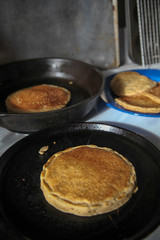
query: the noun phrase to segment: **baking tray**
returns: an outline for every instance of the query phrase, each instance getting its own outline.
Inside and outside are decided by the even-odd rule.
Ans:
[[[132,240],[141,239],[152,232],[157,227],[160,222],[160,160],[160,151],[151,143],[139,135],[122,128],[100,123],[75,123],[70,124],[63,128],[51,128],[39,131],[26,137],[15,144],[4,153],[0,160],[0,223],[1,236],[8,237],[7,239],[25,240],[28,239],[64,239],[68,238],[73,239],[84,239],[88,240],[93,239]],[[95,144],[99,146],[109,147],[123,155],[135,166],[137,177],[138,190],[124,206],[117,210],[107,214],[103,214],[91,217],[82,217],[64,213],[56,209],[47,203],[40,188],[40,174],[43,166],[51,155],[58,151],[82,144]],[[40,148],[45,145],[49,145],[49,149],[43,156],[38,153]]]
[[[31,0],[24,1],[14,0],[14,1],[6,0],[4,1],[0,1],[0,33],[1,37],[0,42],[0,64],[33,58],[55,57],[66,58],[70,58],[83,61],[102,69],[106,69],[119,66],[119,47],[118,24],[118,7],[117,0],[101,0],[97,1],[85,0],[78,1],[72,0],[46,0],[48,1],[39,0],[38,3]]]

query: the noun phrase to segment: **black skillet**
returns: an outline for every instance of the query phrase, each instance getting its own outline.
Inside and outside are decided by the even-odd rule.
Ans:
[[[94,239],[130,240],[141,239],[150,233],[157,227],[160,222],[160,151],[152,144],[141,136],[127,130],[109,125],[93,123],[74,123],[62,128],[49,128],[32,134],[19,141],[3,154],[0,160],[0,222],[1,230],[0,234],[8,239],[22,240],[29,239],[35,240],[40,239],[51,240],[68,239],[87,240]],[[40,174],[42,167],[53,153],[71,147],[82,144],[94,144],[111,148],[124,155],[136,167],[138,190],[127,203],[118,210],[105,214],[89,217],[81,217],[59,211],[47,203],[40,188]],[[44,145],[48,145],[49,149],[43,156],[38,153],[39,149]]]
[[[78,121],[89,113],[95,106],[98,98],[103,89],[104,84],[104,80],[100,72],[95,69],[90,65],[76,60],[57,58],[45,58],[41,59],[34,59],[15,62],[0,66],[0,126],[13,131],[27,133],[38,131],[38,130],[53,126],[63,125],[67,123]],[[21,114],[9,114],[6,109],[5,102],[6,97],[11,93],[17,90],[42,83],[52,84],[64,87],[71,91],[71,99],[68,105],[64,108],[60,110],[43,113]]]

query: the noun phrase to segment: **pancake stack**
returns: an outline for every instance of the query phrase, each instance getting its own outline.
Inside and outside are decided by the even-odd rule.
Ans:
[[[116,74],[113,78],[110,83],[111,88],[116,97],[115,98],[115,102],[126,109],[133,111],[135,111],[145,113],[159,113],[160,111],[160,84],[152,80],[145,76],[133,71],[134,72],[131,71],[127,72],[123,72]]]
[[[95,145],[82,145],[73,147],[57,153],[50,157],[50,158],[44,166],[40,176],[41,186],[46,201],[54,207],[63,212],[69,213],[81,216],[91,216],[109,212],[119,208],[126,203],[137,189],[136,180],[136,174],[134,166],[123,156],[117,152],[107,147],[99,147]]]

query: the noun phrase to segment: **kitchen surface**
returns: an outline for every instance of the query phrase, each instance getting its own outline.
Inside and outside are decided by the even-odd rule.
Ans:
[[[125,15],[124,6],[124,1],[119,1],[119,7],[116,1],[101,1],[101,7],[97,1],[87,1],[87,8],[85,8],[85,1],[77,1],[80,10],[78,16],[76,15],[77,9],[77,4],[72,1],[68,1],[70,7],[73,3],[72,15],[76,20],[73,25],[71,18],[68,18],[69,7],[63,4],[63,0],[55,1],[55,5],[59,8],[59,12],[54,9],[54,21],[51,17],[43,23],[45,27],[53,21],[55,29],[55,35],[51,36],[51,28],[45,31],[50,41],[58,41],[65,31],[65,19],[72,23],[72,27],[68,31],[66,36],[69,40],[66,46],[58,50],[55,45],[45,44],[45,38],[39,35],[41,39],[37,45],[29,46],[26,40],[25,45],[21,45],[28,31],[34,32],[34,27],[40,27],[37,25],[33,27],[28,26],[26,31],[16,39],[12,39],[7,36],[19,33],[23,28],[25,23],[20,16],[21,21],[16,29],[13,23],[10,30],[11,23],[16,17],[16,13],[13,1],[0,2],[1,7],[0,10],[0,30],[3,34],[3,39],[0,39],[2,43],[0,50],[1,51],[0,60],[2,65],[16,60],[21,60],[23,55],[25,60],[31,57],[32,47],[34,48],[33,57],[39,58],[43,57],[45,52],[48,57],[58,56],[63,58],[68,57],[75,58],[79,56],[78,60],[84,61],[86,56],[86,48],[89,49],[86,62],[97,68],[104,78],[104,88],[100,95],[95,105],[90,112],[75,122],[97,123],[101,123],[116,127],[133,132],[135,136],[139,136],[150,142],[159,152],[160,148],[160,129],[159,125],[160,119],[160,114],[141,114],[125,111],[112,107],[108,102],[106,95],[106,83],[109,77],[119,72],[133,70],[159,70],[159,72],[156,77],[160,80],[160,62],[144,65],[143,66],[139,56],[129,56],[128,52],[133,53],[130,43],[127,38],[128,34],[124,18],[120,17],[118,22],[117,11],[120,16]],[[0,126],[0,157],[12,146],[33,133],[22,133],[12,131],[4,127]],[[26,9],[26,12],[19,1],[16,1],[18,5],[17,9],[21,9],[21,14],[25,13],[25,20],[29,19],[29,24],[34,20],[42,22],[43,18],[40,18],[38,14],[34,16],[35,5],[29,1],[23,1]],[[155,240],[160,240],[160,229],[159,225],[160,221],[159,212],[158,208],[156,217],[159,218],[159,222],[149,228],[149,233],[146,228],[147,235],[142,238],[136,237],[125,238],[132,240],[136,239]],[[91,20],[81,33],[89,36],[81,41],[80,34],[77,30],[77,25],[80,29],[84,23],[89,13]],[[50,8],[51,1],[47,2],[46,13],[40,4],[39,9],[44,15],[52,10]],[[101,10],[104,16],[106,10],[109,14],[102,18],[102,25],[96,25]],[[8,4],[13,7],[9,19],[7,16],[6,11]],[[0,218],[0,232],[5,232],[5,226]],[[57,24],[54,22],[57,14],[60,13],[60,20]],[[32,9],[29,16],[27,13],[29,4],[32,4]],[[106,22],[112,20],[108,29],[104,27]],[[7,30],[6,32],[2,23],[7,17],[6,25]],[[36,35],[29,36],[29,42],[32,42]],[[14,47],[17,48],[19,43],[20,52],[14,52]],[[68,51],[75,42],[77,44],[72,48],[72,52]],[[97,48],[94,48],[94,39],[96,39]],[[5,80],[2,80],[1,86],[5,86]],[[59,44],[63,46],[64,40],[63,38]],[[97,20],[93,23],[93,14]],[[106,45],[106,40],[110,35],[110,39]],[[91,31],[91,26],[95,29],[96,26],[96,31]],[[59,32],[62,25],[63,32]],[[86,41],[86,45],[84,46],[82,41]],[[105,57],[108,50],[108,58]],[[71,31],[76,33],[72,36]],[[61,13],[65,11],[65,16]],[[10,40],[6,41],[7,37]],[[42,44],[45,47],[42,49]],[[120,240],[125,239],[120,237]],[[97,60],[95,57],[97,54]],[[1,117],[3,117],[3,111]],[[20,123],[23,125],[23,121]],[[21,238],[15,238],[18,240]]]
[[[159,149],[160,149],[160,139],[159,120],[159,116],[157,117],[147,116],[139,116],[135,114],[131,114],[120,111],[117,110],[107,106],[107,104],[103,99],[103,92],[102,95],[99,99],[96,105],[92,111],[79,122],[90,122],[103,123],[108,124],[112,126],[116,126],[122,128],[122,129],[126,129],[137,134],[141,136],[149,141]],[[4,128],[0,128],[0,153],[1,155],[16,142],[28,136],[28,134],[18,133],[10,131]],[[160,229],[157,225],[156,230],[155,230],[150,234],[143,239],[150,240],[155,240],[159,239],[160,233]],[[117,69],[114,69],[112,73],[116,73]],[[108,73],[103,73],[106,74]]]

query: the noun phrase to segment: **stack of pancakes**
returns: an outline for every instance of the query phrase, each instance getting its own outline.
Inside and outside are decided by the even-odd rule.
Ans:
[[[134,166],[123,156],[117,152],[107,147],[99,147],[95,145],[81,145],[79,146],[73,147],[57,153],[53,155],[43,167],[40,178],[41,180],[41,186],[45,199],[54,207],[64,212],[82,216],[91,216],[108,212],[117,209],[126,203],[137,189],[136,180],[136,174]]]
[[[134,111],[145,113],[159,113],[160,111],[160,83],[158,83],[152,80],[145,76],[133,71],[129,71],[127,72],[122,72],[115,75],[111,81],[110,84],[112,90],[116,96],[115,98],[115,102],[117,103],[121,106],[129,110]]]

